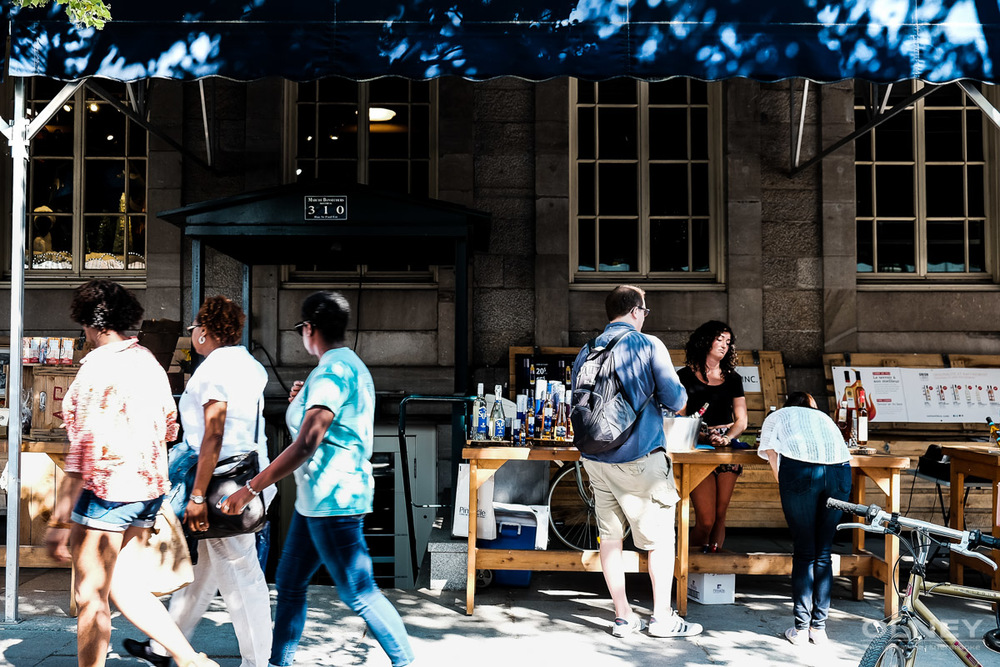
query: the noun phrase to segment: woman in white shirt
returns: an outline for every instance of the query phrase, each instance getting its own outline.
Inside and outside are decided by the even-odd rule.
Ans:
[[[262,418],[263,396],[268,372],[240,343],[245,317],[240,307],[225,297],[215,295],[204,302],[190,328],[193,349],[204,358],[190,379],[178,404],[185,440],[170,451],[171,492],[166,496],[191,533],[203,532],[210,526],[204,496],[218,461],[256,450],[261,470],[269,464]],[[193,582],[172,595],[169,611],[185,635],[190,637],[218,589],[229,609],[242,657],[241,667],[267,667],[271,644],[270,594],[257,555],[255,534],[244,534],[227,537],[199,539]],[[170,662],[159,644],[125,640],[126,651],[159,667]],[[275,493],[273,488],[264,491],[265,505],[269,504]]]
[[[804,392],[795,392],[789,396],[783,408],[767,417],[762,425],[758,455],[767,459],[778,482],[782,507],[793,538],[792,587],[794,626],[785,631],[785,637],[793,644],[824,644],[827,640],[825,628],[830,605],[833,576],[831,552],[840,512],[826,507],[827,498],[848,500],[851,489],[850,455],[841,433],[831,418],[819,410],[812,396]]]

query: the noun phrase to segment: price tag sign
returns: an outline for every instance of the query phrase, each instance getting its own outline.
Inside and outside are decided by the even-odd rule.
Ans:
[[[304,196],[304,221],[328,220],[345,221],[348,219],[347,208],[347,196]]]

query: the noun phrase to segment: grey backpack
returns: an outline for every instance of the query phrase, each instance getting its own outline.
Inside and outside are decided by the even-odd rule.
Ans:
[[[629,329],[619,334],[602,347],[596,346],[596,338],[589,342],[587,355],[577,374],[571,401],[571,420],[574,432],[573,444],[584,454],[594,455],[608,452],[621,446],[628,438],[636,421],[637,413],[633,408],[623,390],[623,386],[617,372],[614,357],[611,353],[615,345],[633,330]],[[648,397],[638,412],[642,411],[649,399]]]

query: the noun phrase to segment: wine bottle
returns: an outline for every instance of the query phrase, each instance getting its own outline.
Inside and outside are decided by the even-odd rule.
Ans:
[[[553,438],[553,407],[552,394],[547,392],[544,400],[542,412],[542,438],[549,439]]]
[[[535,438],[536,436],[535,424],[536,420],[535,400],[532,395],[527,395],[527,406],[525,418],[525,428],[523,429],[526,433],[526,438]]]
[[[554,430],[554,438],[558,441],[565,441],[567,432],[567,404],[565,390],[560,398],[556,412],[556,416]]]
[[[500,441],[504,440],[506,425],[506,420],[502,404],[502,385],[495,385],[495,389],[494,393],[495,399],[493,407],[490,415],[489,426],[489,431],[490,439],[494,441]]]
[[[483,383],[478,383],[477,396],[473,404],[472,415],[472,439],[478,441],[483,441],[487,439],[488,428],[487,413],[487,408],[484,393],[484,387]]]
[[[857,428],[857,442],[858,446],[863,446],[867,445],[868,437],[868,411],[866,403],[866,395],[864,389],[859,386],[857,390],[857,399],[858,403],[857,418],[858,425]]]

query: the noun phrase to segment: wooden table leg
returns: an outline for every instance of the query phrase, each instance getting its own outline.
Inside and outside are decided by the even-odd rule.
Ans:
[[[951,468],[950,483],[950,527],[959,530],[963,530],[964,522],[964,507],[962,493],[964,489],[965,475],[963,471],[959,470],[953,464]],[[960,585],[964,583],[964,568],[959,558],[949,557],[950,567],[950,582]],[[994,504],[996,503],[996,489],[994,488]]]
[[[996,477],[993,477],[991,482],[992,494],[991,523],[992,528],[991,531],[994,537],[1000,536],[1000,527],[998,527],[998,493],[1000,490]],[[992,576],[993,582],[993,590],[1000,590],[1000,568],[994,571]],[[996,560],[998,553],[997,549],[989,552],[988,557]]]
[[[897,587],[897,571],[896,566],[899,556],[899,542],[897,538],[887,534],[885,538],[885,557],[887,576],[884,585],[884,611],[887,618],[895,615],[898,610],[899,600],[896,593]],[[899,512],[901,487],[900,482],[900,474],[898,469],[890,469],[886,471],[889,476],[888,511],[893,512]]]
[[[478,462],[474,458],[470,462],[469,485],[469,519],[467,549],[467,615],[471,615],[474,609],[476,574],[476,549],[478,506]]]
[[[865,504],[866,488],[866,476],[857,469],[852,467],[852,488],[851,495],[852,501],[856,504]],[[864,592],[864,576],[850,577],[853,599],[860,601],[863,600]],[[865,545],[865,532],[861,530],[856,529],[852,531],[852,553],[857,554],[861,553],[864,549]]]
[[[689,541],[690,482],[691,472],[689,466],[675,463],[675,479],[679,477],[678,487],[680,499],[677,505],[677,543],[675,569],[676,595],[676,608],[679,615],[685,616],[687,612],[687,587],[689,560]]]
[[[472,615],[474,608],[476,573],[477,548],[476,544],[478,520],[478,493],[483,484],[503,465],[504,461],[500,460],[482,460],[470,459],[469,489],[469,526],[467,568],[467,614]]]

